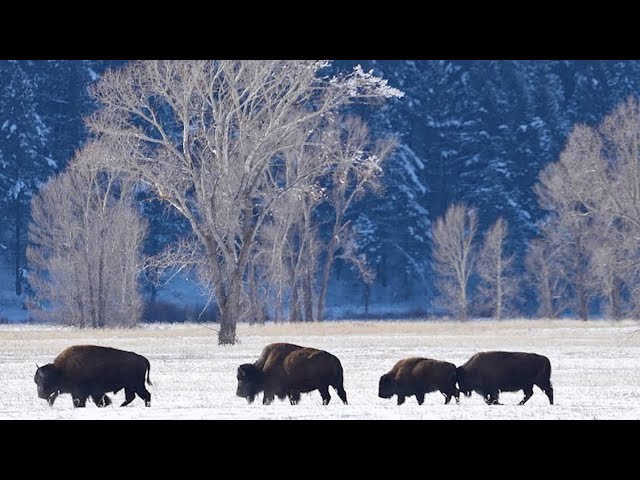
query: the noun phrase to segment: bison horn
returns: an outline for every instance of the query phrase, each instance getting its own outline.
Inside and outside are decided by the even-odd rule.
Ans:
[[[36,365],[37,369],[41,369],[40,368],[36,362]]]

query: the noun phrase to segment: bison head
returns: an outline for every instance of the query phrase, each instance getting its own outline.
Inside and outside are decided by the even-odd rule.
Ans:
[[[236,395],[247,399],[248,403],[252,403],[254,401],[257,394],[263,391],[263,372],[253,364],[243,364],[238,367],[237,374],[238,385]]]
[[[60,391],[60,381],[59,374],[53,364],[47,364],[42,367],[38,367],[35,374],[34,379],[37,386],[38,398],[47,399],[50,406],[53,406],[54,402]]]
[[[394,379],[392,375],[388,373],[380,377],[379,384],[379,388],[378,397],[387,399],[390,398],[395,394],[395,383]]]
[[[467,397],[471,396],[473,390],[473,386],[469,375],[462,366],[456,368],[456,379],[458,386],[459,390]]]

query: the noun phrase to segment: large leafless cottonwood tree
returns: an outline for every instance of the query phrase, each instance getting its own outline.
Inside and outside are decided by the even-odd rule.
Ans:
[[[298,183],[297,187],[288,189],[273,205],[272,214],[265,221],[257,242],[256,253],[251,262],[253,270],[249,277],[249,295],[256,295],[256,290],[267,285],[271,290],[271,302],[275,307],[275,320],[282,319],[285,302],[289,305],[289,321],[314,320],[314,309],[318,320],[323,320],[330,275],[334,262],[338,259],[355,267],[365,282],[371,280],[373,276],[358,248],[358,232],[346,217],[350,207],[367,192],[381,193],[382,164],[394,147],[394,141],[387,139],[372,142],[367,125],[357,117],[338,118],[323,134],[323,144],[329,154],[338,158],[337,167],[327,175],[321,186],[313,177],[310,184]],[[308,163],[318,162],[313,152],[306,148],[300,148],[296,151],[286,151],[284,155],[293,155],[295,160],[290,169],[295,170]],[[323,247],[318,233],[319,227],[318,210],[321,206],[328,225],[329,239]],[[286,189],[289,181],[298,177],[294,174],[282,179]],[[260,298],[253,302],[255,311],[259,313]],[[319,276],[319,286],[317,294],[313,286]]]
[[[547,209],[571,221],[564,224],[573,226],[576,266],[586,271],[582,277],[585,285],[589,285],[589,281],[595,284],[594,289],[607,299],[614,315],[621,315],[620,305],[616,305],[623,287],[632,292],[636,290],[640,280],[640,247],[640,100],[631,97],[622,103],[595,128],[585,125],[577,125],[570,134],[558,162],[548,165],[541,174],[541,184],[547,193]],[[581,240],[580,249],[588,251],[579,257],[577,240]],[[579,311],[583,319],[585,306],[580,305]]]
[[[468,291],[469,280],[472,274],[476,258],[476,254],[474,242],[477,231],[478,221],[477,212],[463,203],[450,205],[443,217],[437,218],[433,230],[433,246],[434,268],[436,275],[436,285],[441,295],[440,302],[450,311],[463,321],[469,318],[471,298]]]
[[[541,171],[538,182],[534,188],[540,206],[551,213],[552,218],[543,230],[543,238],[557,254],[555,258],[568,286],[570,287],[569,297],[571,310],[576,311],[581,319],[587,320],[589,312],[589,303],[595,292],[595,277],[591,265],[592,251],[595,244],[595,220],[593,215],[586,211],[581,202],[576,200],[571,192],[567,189],[563,166],[556,164],[551,164]]]
[[[353,163],[359,160],[335,155],[335,146],[327,143],[324,133],[336,122],[336,111],[355,100],[371,100],[402,96],[401,92],[387,86],[385,81],[357,68],[352,73],[327,77],[325,61],[266,60],[174,61],[138,61],[120,70],[107,72],[92,90],[101,108],[87,122],[93,133],[120,151],[104,165],[129,172],[145,183],[189,221],[195,237],[194,249],[201,255],[220,314],[219,344],[233,344],[236,339],[236,323],[240,314],[248,265],[255,254],[256,240],[266,219],[273,214],[273,206],[288,190],[315,187],[329,172],[344,168],[343,162]],[[297,164],[295,155],[284,154],[301,148],[313,150],[315,161],[304,165]]]
[[[632,277],[634,269],[628,269],[628,258],[633,256],[633,252],[637,252],[637,240],[632,238],[619,222],[607,223],[599,221],[592,230],[593,240],[591,251],[590,266],[594,280],[595,290],[603,301],[602,311],[608,318],[621,319],[625,313],[625,308],[622,289],[625,283],[631,285],[637,284]]]
[[[513,301],[518,291],[518,285],[517,280],[513,274],[514,254],[507,255],[505,251],[505,245],[508,229],[507,222],[500,216],[486,233],[476,264],[476,270],[481,280],[478,286],[477,296],[479,308],[490,310],[492,317],[499,320],[512,312]]]
[[[535,289],[538,302],[538,308],[537,315],[542,318],[556,318],[567,306],[566,283],[558,249],[543,239],[533,239],[528,246],[525,262],[525,266],[527,273],[527,283]]]
[[[96,145],[89,145],[79,152],[66,170],[49,181],[32,201],[32,221],[29,227],[29,244],[27,251],[29,266],[29,282],[36,294],[29,302],[33,315],[80,327],[133,326],[139,320],[143,305],[139,287],[139,276],[143,267],[142,244],[147,231],[147,225],[133,205],[132,183],[127,183],[117,172],[104,172],[92,166],[97,158],[106,155],[105,151]]]
[[[334,130],[335,139],[331,142],[336,146],[335,153],[337,164],[330,177],[331,182],[328,191],[328,200],[333,212],[331,235],[321,270],[320,291],[318,295],[317,313],[318,321],[323,319],[331,269],[335,260],[339,258],[354,265],[358,270],[365,282],[369,282],[373,275],[369,270],[365,261],[357,252],[357,235],[346,215],[353,203],[367,192],[379,192],[381,188],[382,163],[388,156],[396,144],[390,140],[381,140],[372,146],[367,125],[359,118],[351,117],[346,120],[344,128]]]

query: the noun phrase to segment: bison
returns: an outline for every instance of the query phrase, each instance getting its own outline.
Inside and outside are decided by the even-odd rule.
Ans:
[[[405,401],[405,397],[415,395],[418,404],[423,405],[425,394],[439,390],[445,397],[445,404],[449,403],[452,397],[456,397],[456,402],[459,403],[459,391],[456,386],[456,366],[448,362],[426,358],[411,357],[398,361],[389,372],[380,377],[378,394],[380,398],[390,399],[395,393],[397,397],[397,404],[402,405]]]
[[[149,377],[150,371],[150,364],[147,358],[136,353],[108,347],[89,345],[79,345],[66,348],[49,364],[37,368],[34,379],[37,386],[38,397],[47,400],[51,407],[60,393],[71,393],[74,407],[85,407],[86,400],[90,395],[97,407],[104,407],[112,403],[106,392],[118,393],[121,389],[125,389],[125,401],[121,404],[122,408],[135,399],[136,394],[145,401],[145,406],[150,406],[151,395],[145,387],[145,373],[147,384],[152,385]]]
[[[265,346],[258,360],[254,363],[241,364],[237,370],[237,396],[245,398],[251,404],[258,393],[263,392],[263,404],[270,405],[276,396],[283,401],[288,395],[291,405],[299,404],[301,394],[318,390],[322,397],[323,405],[327,405],[330,401],[329,386],[333,387],[344,404],[347,404],[347,396],[343,386],[343,368],[338,358],[323,350],[286,343],[273,343]]]
[[[467,396],[471,396],[472,391],[480,394],[488,405],[499,404],[498,397],[500,392],[515,392],[523,389],[525,397],[518,403],[523,406],[533,394],[533,385],[537,385],[547,396],[551,405],[553,405],[553,388],[550,380],[551,372],[551,365],[549,359],[545,356],[533,353],[494,351],[476,353],[466,363],[457,368],[456,373],[458,388]]]

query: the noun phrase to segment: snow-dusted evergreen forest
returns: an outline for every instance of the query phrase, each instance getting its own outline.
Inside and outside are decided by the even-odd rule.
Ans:
[[[80,271],[49,263],[52,257],[71,259],[69,246],[82,230],[87,245],[103,244],[103,258],[127,258],[114,266],[104,262],[82,274],[88,279],[99,270],[110,280],[108,298],[120,298],[122,307],[108,306],[110,320],[195,320],[208,302],[203,320],[225,316],[214,306],[221,295],[234,297],[246,321],[424,316],[479,317],[636,317],[638,312],[637,230],[640,224],[637,206],[639,107],[633,96],[640,89],[640,61],[373,61],[336,61],[314,72],[326,89],[305,90],[314,80],[296,75],[294,65],[237,65],[200,75],[195,65],[152,65],[146,69],[124,61],[19,61],[0,61],[0,319],[44,318],[51,306],[61,302],[71,309],[59,316],[100,326],[99,306],[59,287]],[[218,189],[211,168],[224,154],[228,160],[264,155],[270,167],[260,171],[261,187],[246,197],[254,205],[224,205],[224,194],[206,205],[198,195]],[[192,254],[227,241],[218,237],[220,222],[237,227],[235,248],[214,255],[230,257],[222,263],[198,263]],[[167,285],[152,282],[169,258],[199,269],[184,269]],[[242,220],[265,222],[243,252]],[[181,155],[200,175],[195,182],[169,158],[189,142]],[[271,142],[271,125],[279,125],[290,146]],[[224,186],[229,196],[247,186],[227,175]],[[72,163],[77,173],[46,183]],[[240,283],[233,280],[231,265],[241,266]],[[243,152],[228,154],[223,148],[241,144]],[[300,111],[319,113],[326,107],[326,115],[302,117]],[[82,249],[75,249],[77,265],[83,263]],[[154,263],[142,257],[163,253]],[[53,266],[63,273],[54,284]],[[286,127],[305,121],[308,129]],[[140,297],[126,296],[140,287]],[[52,291],[64,296],[51,300]]]

